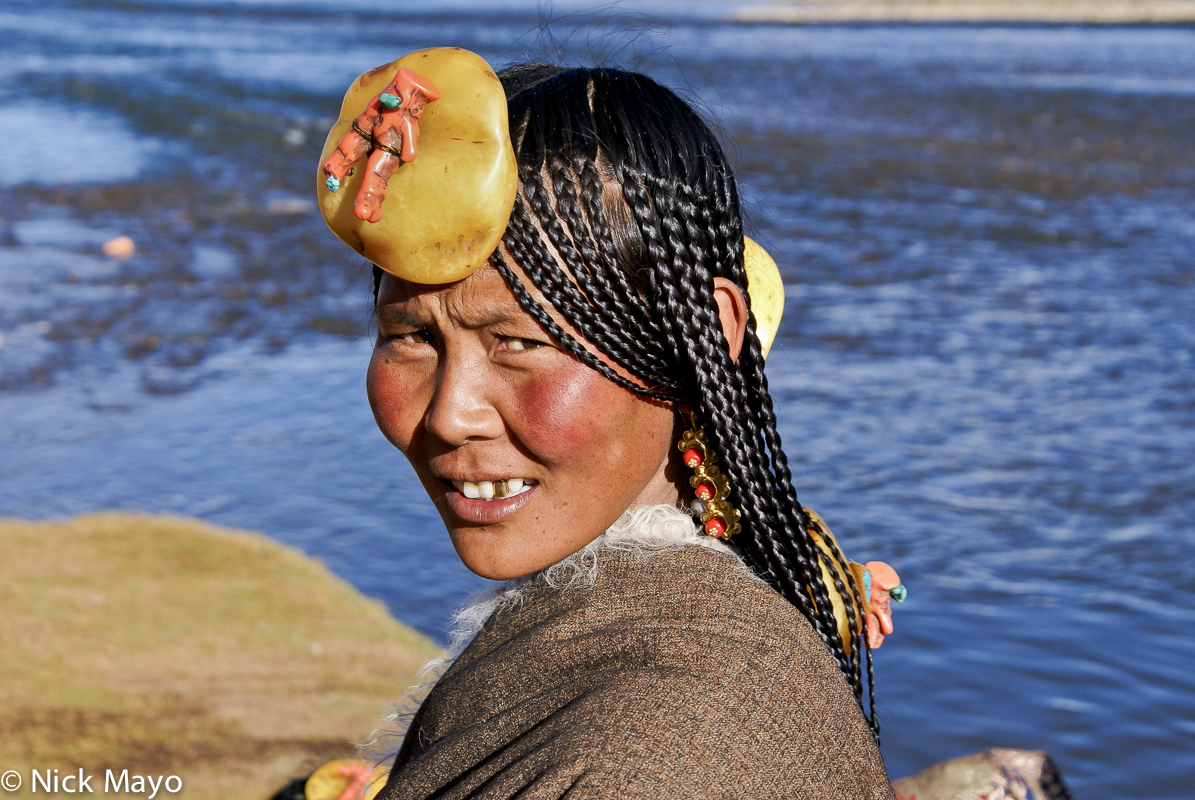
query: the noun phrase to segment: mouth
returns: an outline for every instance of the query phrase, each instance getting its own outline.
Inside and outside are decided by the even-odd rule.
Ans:
[[[468,499],[474,500],[493,501],[516,496],[530,491],[537,484],[534,480],[522,478],[509,478],[490,481],[486,480],[476,482],[452,480],[451,482],[455,489]]]
[[[494,480],[468,481],[464,480],[445,480],[445,499],[454,516],[467,523],[485,525],[496,524],[512,516],[529,502],[538,487],[538,481],[525,478],[506,478]]]

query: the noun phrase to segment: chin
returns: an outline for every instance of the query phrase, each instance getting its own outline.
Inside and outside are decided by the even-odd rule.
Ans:
[[[534,573],[548,564],[533,566],[511,563],[499,556],[485,554],[474,556],[461,556],[462,563],[474,574],[485,579],[496,581],[504,581],[513,580]]]
[[[522,528],[516,532],[504,531],[496,527],[449,528],[450,536],[459,558],[470,571],[483,578],[498,581],[513,580],[543,569],[571,555],[594,539],[596,535],[578,540],[564,540]]]
[[[472,527],[454,530],[449,527],[450,537],[458,556],[467,569],[480,577],[497,581],[511,580],[536,571],[539,567],[526,565],[526,560],[511,551],[523,550],[510,541],[510,535],[494,529]]]

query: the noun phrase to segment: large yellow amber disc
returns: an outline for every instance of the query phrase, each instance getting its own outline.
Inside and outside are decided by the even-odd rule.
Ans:
[[[517,169],[509,134],[505,93],[491,66],[477,54],[458,48],[434,48],[414,52],[359,77],[346,91],[338,121],[328,135],[320,160],[321,167],[369,101],[386,87],[401,66],[427,77],[442,95],[426,106],[421,119],[416,159],[399,167],[389,181],[381,220],[374,224],[357,219],[352,210],[366,167],[366,157],[360,160],[335,194],[326,188],[322,169],[317,171],[317,192],[322,215],[333,232],[345,243],[384,270],[412,282],[437,284],[461,280],[480,266],[496,248],[507,225],[517,191]]]
[[[748,280],[748,293],[750,298],[751,308],[756,320],[758,337],[765,357],[771,348],[780,324],[784,308],[784,285],[776,263],[764,249],[749,237],[744,237],[744,265]]]

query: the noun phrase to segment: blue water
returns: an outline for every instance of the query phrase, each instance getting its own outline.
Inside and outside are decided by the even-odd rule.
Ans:
[[[484,583],[462,569],[409,468],[375,430],[363,393],[369,299],[364,264],[326,232],[310,199],[317,154],[343,88],[356,74],[417,47],[460,44],[502,65],[530,53],[577,61],[607,59],[645,69],[695,100],[725,133],[749,199],[753,231],[781,262],[789,291],[786,319],[768,367],[801,497],[825,516],[856,559],[883,558],[896,566],[912,593],[876,662],[885,756],[894,776],[991,745],[1043,748],[1053,753],[1079,798],[1190,798],[1195,780],[1195,565],[1195,41],[1195,30],[1177,28],[786,26],[716,24],[726,6],[656,2],[615,18],[568,18],[579,5],[555,7],[559,22],[543,28],[531,2],[394,4],[380,1],[6,2],[0,14],[0,514],[40,519],[111,507],[186,514],[267,533],[316,556],[407,621],[441,639],[451,609]],[[98,245],[124,233],[139,244],[129,262],[104,259]]]

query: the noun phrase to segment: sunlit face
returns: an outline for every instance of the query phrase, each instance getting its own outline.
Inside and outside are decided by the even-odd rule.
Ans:
[[[386,437],[407,456],[445,523],[457,553],[470,570],[489,579],[509,579],[541,569],[579,550],[611,525],[630,506],[643,503],[677,503],[678,491],[665,474],[672,447],[675,415],[670,407],[620,388],[564,351],[520,306],[498,272],[487,264],[462,282],[432,286],[413,284],[386,274],[380,285],[377,308],[378,335],[368,374],[368,394],[377,423]],[[565,331],[575,332],[552,312]],[[489,500],[475,495],[502,494]]]

